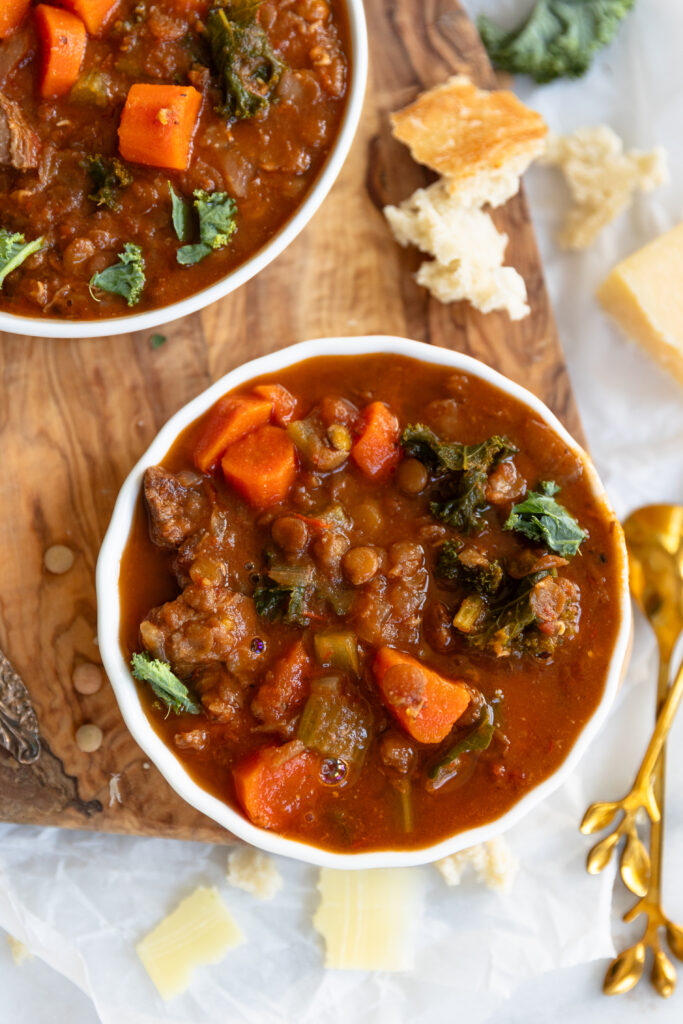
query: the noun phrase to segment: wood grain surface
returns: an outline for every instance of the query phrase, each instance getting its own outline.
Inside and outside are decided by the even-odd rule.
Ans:
[[[6,335],[0,338],[0,495],[0,644],[29,688],[40,726],[44,752],[34,765],[21,765],[0,749],[0,818],[10,821],[224,842],[230,836],[178,798],[129,736],[108,684],[93,696],[80,696],[72,686],[72,672],[80,661],[98,662],[94,573],[98,551],[121,481],[168,417],[213,380],[245,360],[309,337],[392,333],[467,352],[527,386],[547,402],[576,436],[581,433],[525,201],[521,194],[496,213],[496,222],[510,237],[505,261],[519,269],[526,281],[533,314],[516,324],[502,314],[481,315],[464,304],[445,306],[434,301],[412,280],[421,255],[395,245],[380,211],[385,202],[398,202],[429,178],[389,133],[388,114],[456,71],[468,73],[480,86],[495,86],[495,78],[474,28],[455,0],[366,0],[371,61],[363,120],[344,170],[324,205],[295,243],[256,279],[208,309],[162,328],[168,342],[154,351],[148,332],[95,340],[48,340]],[[73,569],[59,577],[43,569],[44,549],[59,542],[77,553]],[[74,732],[84,722],[98,723],[105,735],[100,751],[85,755],[76,748]],[[113,775],[119,776],[120,804],[109,790]]]

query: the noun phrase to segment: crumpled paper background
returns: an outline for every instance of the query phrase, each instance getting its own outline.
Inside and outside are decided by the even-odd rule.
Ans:
[[[394,975],[329,972],[322,970],[322,944],[309,923],[317,902],[315,868],[279,860],[286,885],[272,902],[262,903],[226,884],[226,850],[197,844],[0,825],[0,926],[25,943],[37,958],[15,969],[7,946],[0,942],[1,1019],[17,1024],[163,1024],[299,1024],[356,1022],[424,1024],[444,1020],[525,1022],[631,1021],[656,1012],[658,1024],[681,1020],[681,992],[664,1004],[643,984],[626,998],[606,1000],[598,989],[613,948],[634,940],[638,930],[620,923],[611,906],[614,871],[593,879],[584,873],[584,858],[591,841],[578,835],[577,825],[588,802],[625,793],[652,726],[656,647],[646,625],[637,619],[633,661],[611,718],[570,781],[506,837],[522,866],[509,896],[487,891],[469,875],[457,889],[448,889],[432,867],[421,868],[425,897],[414,972]],[[557,172],[534,167],[525,178],[551,295],[592,454],[619,515],[643,503],[683,500],[683,392],[605,320],[593,299],[594,289],[614,262],[683,218],[683,69],[678,42],[683,38],[683,7],[678,0],[639,0],[614,44],[599,57],[586,79],[537,87],[519,78],[517,92],[559,132],[606,121],[623,137],[628,148],[646,149],[661,143],[668,149],[672,183],[635,203],[586,253],[564,253],[553,242],[568,199]],[[189,993],[164,1006],[135,956],[134,943],[198,884],[217,884],[248,940],[219,965],[199,971]],[[676,873],[683,860],[683,796],[675,781],[683,776],[683,727],[678,722],[670,745],[664,895],[670,916],[683,922],[683,883]],[[512,25],[529,5],[512,0],[467,0],[471,15],[484,11]],[[630,905],[617,886],[617,907]]]

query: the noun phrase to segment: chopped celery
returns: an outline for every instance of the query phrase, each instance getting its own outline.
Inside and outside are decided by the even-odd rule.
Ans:
[[[281,586],[290,588],[297,587],[305,587],[313,582],[314,574],[314,569],[313,565],[288,565],[285,563],[273,563],[268,570],[268,575],[271,580]]]
[[[337,449],[328,445],[310,420],[297,420],[287,425],[287,432],[299,451],[303,459],[314,469],[324,472],[328,472],[340,467],[348,459],[348,451]]]
[[[323,667],[327,667],[356,676],[360,675],[360,667],[357,637],[353,632],[347,631],[317,633],[314,637],[314,647],[316,658]]]
[[[349,766],[349,776],[358,771],[362,765],[370,742],[372,726],[372,714],[366,702],[358,695],[351,694],[343,688],[341,679],[334,677],[313,680],[310,694],[299,721],[297,736],[306,746],[329,758],[339,758]]]
[[[487,607],[486,603],[482,597],[476,594],[466,596],[453,620],[453,624],[460,632],[467,633],[473,632],[476,628],[478,622]]]

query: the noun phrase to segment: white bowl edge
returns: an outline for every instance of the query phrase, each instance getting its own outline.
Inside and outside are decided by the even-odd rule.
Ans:
[[[496,836],[513,826],[568,778],[607,718],[619,686],[631,639],[631,610],[626,553],[622,537],[619,602],[620,627],[614,645],[601,701],[559,768],[520,799],[510,810],[496,820],[457,834],[434,845],[413,850],[385,850],[344,854],[321,849],[259,828],[197,784],[149,724],[119,644],[120,614],[118,586],[121,555],[127,542],[145,468],[161,461],[180,432],[227,391],[249,380],[313,357],[381,353],[403,355],[475,375],[529,406],[582,459],[593,493],[617,522],[603,486],[589,458],[556,417],[535,395],[472,357],[446,349],[388,335],[319,339],[298,343],[243,364],[225,375],[172,416],[128,475],[119,492],[97,562],[98,643],[103,662],[127,726],[134,739],[182,798],[239,838],[263,850],[320,866],[346,869],[411,866],[428,863]]]
[[[156,328],[195,312],[228,295],[247,282],[267,266],[289,246],[317,212],[339,175],[352,144],[361,116],[367,80],[368,62],[368,39],[363,0],[346,0],[349,19],[351,64],[350,87],[340,129],[322,170],[308,193],[293,215],[266,244],[245,262],[213,284],[175,303],[144,312],[97,320],[71,320],[55,318],[26,317],[0,311],[0,331],[40,338],[70,339],[111,337]]]

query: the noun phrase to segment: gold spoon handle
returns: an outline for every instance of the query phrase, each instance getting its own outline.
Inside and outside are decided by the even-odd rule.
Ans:
[[[653,774],[656,765],[683,695],[683,663],[679,668],[673,683],[666,693],[665,698],[658,715],[656,725],[634,784],[634,789],[641,788]]]

